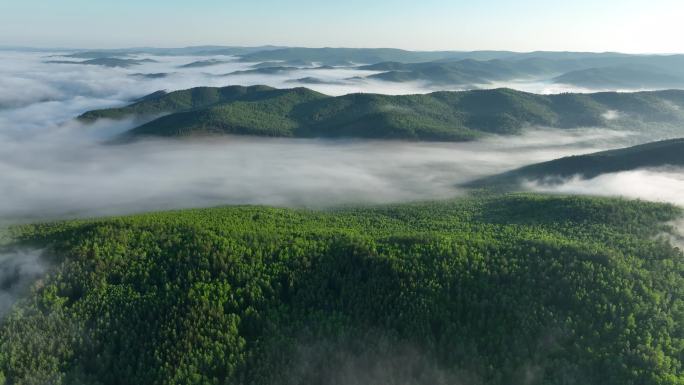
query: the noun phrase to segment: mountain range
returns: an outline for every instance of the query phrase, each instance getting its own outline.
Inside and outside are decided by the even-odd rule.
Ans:
[[[143,55],[170,56],[204,56],[208,57],[182,66],[183,69],[219,64],[234,60],[253,64],[253,73],[271,75],[281,72],[274,69],[278,67],[297,68],[320,68],[345,67],[378,72],[368,76],[369,79],[396,82],[416,81],[435,87],[478,88],[498,83],[525,81],[541,82],[599,90],[636,90],[684,88],[684,55],[637,55],[608,52],[602,53],[580,52],[548,52],[474,51],[470,52],[452,51],[410,51],[386,48],[315,48],[267,46],[259,47],[239,47],[201,46],[181,48],[138,48],[107,50],[82,50],[64,54],[65,57],[87,59],[79,64],[93,64],[116,67],[126,67],[138,64],[136,56]],[[216,59],[223,55],[227,59]]]
[[[93,59],[79,61],[57,60],[48,61],[48,63],[61,64],[88,65],[95,65],[109,67],[121,67],[123,68],[135,66],[146,63],[152,63],[156,61],[149,59],[132,59],[110,58],[95,58]]]
[[[486,134],[515,134],[530,126],[569,128],[597,126],[619,128],[646,129],[654,125],[677,125],[683,121],[684,91],[656,91],[650,92],[540,95],[507,89],[480,90],[396,96],[375,94],[354,94],[332,97],[305,88],[277,89],[265,86],[231,86],[221,88],[201,87],[167,93],[161,91],[147,96],[128,106],[87,112],[79,117],[82,121],[93,121],[100,118],[118,119],[133,117],[145,123],[126,133],[127,137],[154,136],[177,137],[212,134],[231,134],[288,137],[331,137],[450,141],[459,141],[473,139]]]

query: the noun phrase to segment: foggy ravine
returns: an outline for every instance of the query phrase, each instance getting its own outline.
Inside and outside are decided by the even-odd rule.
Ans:
[[[671,137],[684,136],[684,132],[651,132],[640,134],[595,128],[575,130],[532,129],[517,137],[494,137],[468,143],[424,143],[369,141],[336,141],[227,137],[219,139],[184,141],[147,141],[123,145],[102,145],[103,141],[133,126],[130,122],[100,122],[85,127],[72,118],[89,109],[120,105],[160,89],[174,90],[203,85],[213,86],[265,84],[278,87],[293,87],[288,80],[311,76],[333,80],[342,84],[315,84],[306,86],[331,95],[355,92],[411,93],[432,91],[416,83],[346,80],[360,73],[352,69],[298,70],[287,74],[265,75],[215,76],[249,68],[250,63],[232,62],[214,66],[188,69],[178,67],[205,57],[149,57],[157,61],[124,69],[87,65],[51,64],[44,61],[64,59],[45,53],[22,53],[4,52],[0,59],[0,195],[0,224],[15,221],[131,213],[141,211],[232,204],[259,204],[285,206],[322,207],[341,204],[394,202],[446,198],[463,193],[454,186],[473,179],[505,171],[524,165],[570,155],[588,153]],[[668,171],[637,172],[623,176],[608,176],[591,181],[572,181],[553,190],[568,193],[617,194],[648,199],[677,201],[684,182]],[[630,178],[628,186],[651,186],[666,183],[671,194],[662,194],[663,189],[636,188],[626,192],[623,183],[610,178]],[[160,72],[172,74],[162,79],[141,79],[131,74]],[[578,91],[531,84],[528,91]],[[531,183],[527,188],[544,191],[549,188]],[[525,90],[524,82],[515,86]]]

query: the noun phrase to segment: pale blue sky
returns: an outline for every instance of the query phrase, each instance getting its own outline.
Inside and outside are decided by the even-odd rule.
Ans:
[[[621,51],[626,52],[684,52],[684,0],[451,0],[350,0],[340,1],[316,0],[5,0],[0,0],[0,45],[85,47],[176,46],[213,44],[228,45],[254,45],[271,44],[297,46],[391,47],[428,50],[448,49],[453,50],[501,49],[520,51],[543,50]]]

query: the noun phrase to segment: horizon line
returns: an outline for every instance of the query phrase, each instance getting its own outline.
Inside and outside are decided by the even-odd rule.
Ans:
[[[496,52],[522,54],[545,53],[569,53],[592,54],[610,54],[633,55],[682,55],[684,52],[630,52],[606,50],[595,51],[587,50],[568,50],[564,49],[556,50],[549,50],[543,49],[527,51],[520,51],[505,49],[442,49],[432,50],[410,49],[386,46],[370,47],[346,46],[318,46],[265,44],[253,45],[207,44],[168,46],[163,45],[159,46],[152,45],[130,46],[122,46],[105,48],[66,46],[24,45],[0,44],[0,50],[24,50],[45,51],[49,50],[68,51],[116,51],[152,49],[178,49],[201,48],[234,48],[259,49],[257,48],[286,49],[290,48],[299,49],[345,49],[368,50],[380,50],[384,49],[411,52],[446,52],[463,53],[486,52]]]

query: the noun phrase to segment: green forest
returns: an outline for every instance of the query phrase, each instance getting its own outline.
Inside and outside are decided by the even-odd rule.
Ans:
[[[281,137],[326,138],[363,138],[444,141],[460,141],[476,139],[488,134],[517,134],[527,127],[535,126],[563,128],[598,127],[640,129],[652,129],[660,125],[675,126],[684,122],[684,91],[656,91],[652,92],[538,95],[509,89],[479,90],[456,92],[439,92],[423,95],[410,95],[350,94],[334,98],[305,88],[279,89],[263,86],[242,87],[230,86],[221,88],[201,87],[168,93],[156,92],[128,106],[87,112],[80,116],[80,121],[91,122],[101,118],[120,119],[131,117],[150,121],[129,131],[127,137],[153,136],[180,137],[213,134],[230,134]]]
[[[485,192],[448,201],[314,210],[243,206],[188,210],[99,219],[16,226],[10,229],[16,247],[42,248],[50,271],[17,303],[0,328],[0,378],[7,385],[52,384],[115,385],[168,384],[498,384],[684,385],[684,267],[681,251],[668,242],[669,223],[682,215],[680,209],[670,205],[617,199],[523,194],[496,195]]]

